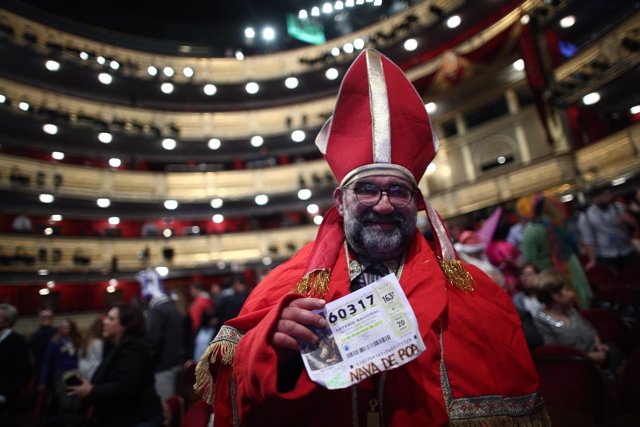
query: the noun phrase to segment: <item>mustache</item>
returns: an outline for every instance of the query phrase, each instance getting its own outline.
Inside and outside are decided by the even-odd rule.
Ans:
[[[361,224],[376,223],[390,223],[399,225],[405,223],[405,218],[400,214],[396,212],[386,215],[382,215],[377,213],[373,211],[369,211],[364,213],[360,216],[359,221]]]

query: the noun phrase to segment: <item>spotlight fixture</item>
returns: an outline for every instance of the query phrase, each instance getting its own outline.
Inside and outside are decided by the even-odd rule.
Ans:
[[[160,88],[163,93],[166,94],[171,94],[174,90],[174,86],[172,83],[168,82],[163,82],[165,83],[162,83]]]
[[[164,201],[164,205],[165,209],[169,210],[173,210],[177,209],[178,205],[178,202],[175,200],[170,200],[172,199]]]
[[[256,204],[262,206],[267,204],[269,200],[268,196],[265,194],[260,194],[255,196],[255,200],[254,198]]]
[[[99,73],[98,78],[99,82],[105,85],[109,85],[112,83],[113,79],[113,78],[110,74],[106,73]]]
[[[418,44],[416,39],[410,38],[411,39],[407,39],[404,43],[404,49],[407,51],[413,51],[417,48]]]
[[[338,78],[339,73],[337,69],[335,68],[328,68],[325,73],[325,77],[329,80],[334,80]]]
[[[212,221],[217,224],[219,224],[223,222],[224,220],[224,216],[221,214],[216,214],[212,216]]]
[[[525,64],[523,59],[519,59],[514,62],[513,61],[512,67],[517,71],[523,71],[525,68]]]
[[[437,110],[437,106],[434,102],[430,102],[424,105],[428,114],[433,114]]]
[[[600,94],[597,92],[593,92],[586,95],[582,98],[582,102],[587,106],[595,104],[600,101]]]
[[[39,201],[43,203],[53,203],[55,199],[53,195],[44,193],[39,195]]]
[[[295,77],[289,77],[285,79],[285,86],[289,89],[294,89],[298,86],[299,82],[297,78]]]
[[[151,65],[147,67],[147,73],[151,76],[156,76],[158,73],[158,69],[154,66]]]
[[[293,142],[301,142],[305,140],[306,136],[305,132],[302,130],[296,130],[291,133],[291,138]]]
[[[188,67],[184,67],[182,72],[185,77],[190,78],[194,76],[194,72],[193,68],[186,66]]]
[[[222,207],[224,202],[222,198],[215,198],[210,201],[210,204],[213,209],[218,209]]]
[[[106,198],[98,198],[96,201],[98,207],[103,208],[108,208],[111,204],[111,203],[110,199]]]
[[[98,134],[98,140],[101,142],[105,144],[111,143],[113,139],[113,137],[111,133],[106,132],[102,132]]]
[[[48,134],[53,135],[57,134],[58,130],[58,126],[54,124],[48,123],[43,125],[43,131]]]
[[[220,139],[214,138],[212,138],[208,141],[208,145],[209,149],[213,150],[217,150],[221,147],[221,143]]]
[[[457,28],[461,23],[461,19],[460,16],[456,15],[454,15],[447,19],[447,20],[446,24],[448,28],[453,29]]]
[[[255,31],[252,27],[248,27],[244,29],[244,34],[247,39],[252,39],[256,36]]]
[[[247,93],[251,94],[255,94],[259,91],[259,87],[258,83],[254,82],[250,82],[246,84],[245,89]]]
[[[252,146],[257,148],[263,145],[264,141],[264,139],[262,136],[256,135],[251,138],[250,143]]]
[[[115,216],[108,218],[108,223],[111,225],[119,225],[120,223],[120,218]]]
[[[211,96],[214,95],[217,91],[217,87],[213,84],[207,84],[203,87],[203,91],[207,96]]]
[[[171,138],[164,138],[162,142],[162,147],[167,150],[172,150],[176,148],[177,144],[176,140]]]
[[[171,67],[167,66],[163,68],[163,74],[167,77],[171,77],[174,75],[175,71]]]
[[[48,60],[45,62],[45,66],[47,70],[54,72],[58,71],[60,68],[60,64],[58,61],[52,60]]]
[[[65,155],[63,152],[55,151],[53,153],[52,151],[51,157],[56,160],[63,160],[65,156]]]

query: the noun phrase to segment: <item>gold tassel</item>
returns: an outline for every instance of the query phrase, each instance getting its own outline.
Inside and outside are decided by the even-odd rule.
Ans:
[[[196,366],[195,374],[196,380],[194,386],[194,390],[201,395],[203,399],[211,405],[215,395],[215,380],[212,376],[210,370],[210,364],[221,363],[225,365],[232,365],[237,343],[242,333],[234,328],[223,326],[221,330],[214,340],[208,347]],[[225,339],[232,336],[233,340]]]
[[[470,419],[450,420],[449,425],[451,427],[550,427],[552,424],[549,416],[545,408],[542,408],[531,414],[519,416],[493,416],[474,418]]]
[[[453,286],[461,290],[468,292],[474,292],[474,281],[471,275],[462,265],[461,260],[439,260],[439,263],[443,271],[448,282]]]
[[[330,272],[325,270],[318,270],[310,273],[304,276],[296,285],[292,291],[309,297],[318,298],[324,297],[329,287]]]

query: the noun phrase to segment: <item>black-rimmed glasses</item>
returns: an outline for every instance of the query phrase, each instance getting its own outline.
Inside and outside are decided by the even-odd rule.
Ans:
[[[352,186],[344,186],[344,188],[351,190],[355,193],[358,202],[366,206],[374,206],[379,202],[383,194],[386,194],[391,204],[395,207],[405,207],[409,205],[413,199],[415,192],[416,191],[403,185],[393,185],[385,189],[383,189],[374,184],[368,183],[364,183],[362,184],[356,184]]]

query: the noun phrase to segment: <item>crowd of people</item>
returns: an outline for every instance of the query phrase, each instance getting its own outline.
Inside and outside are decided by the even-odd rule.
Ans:
[[[81,330],[72,318],[64,318],[55,323],[52,310],[44,309],[38,315],[38,328],[25,338],[13,329],[18,318],[18,310],[10,304],[0,304],[0,425],[10,427],[29,418],[32,426],[55,427],[122,426],[153,427],[163,425],[163,402],[173,396],[185,394],[180,388],[182,378],[203,354],[217,331],[219,316],[234,317],[249,293],[242,279],[236,276],[226,289],[215,283],[209,293],[199,281],[190,286],[191,302],[184,313],[153,270],[144,270],[139,277],[142,293],[140,302],[118,302],[102,315],[98,316]]]

